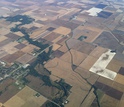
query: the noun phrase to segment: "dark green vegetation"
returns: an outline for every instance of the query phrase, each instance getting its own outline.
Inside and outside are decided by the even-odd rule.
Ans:
[[[37,57],[39,63],[42,64],[45,62],[43,61],[47,61],[51,58],[50,57],[52,51],[52,47],[53,46],[49,47],[49,50],[50,51],[46,52],[45,51],[38,55],[38,59]]]
[[[21,22],[21,24],[19,25],[29,24],[33,22],[34,20],[35,19],[28,17],[30,16],[24,15],[15,15],[17,16],[13,16],[5,17],[6,21],[13,22]]]
[[[81,36],[77,39],[81,41],[82,41],[88,37],[86,36]]]

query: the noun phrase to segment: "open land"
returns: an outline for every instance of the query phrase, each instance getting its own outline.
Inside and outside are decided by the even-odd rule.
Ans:
[[[124,0],[102,0],[26,0],[1,0],[0,3],[0,107],[123,107],[124,103],[124,7]]]

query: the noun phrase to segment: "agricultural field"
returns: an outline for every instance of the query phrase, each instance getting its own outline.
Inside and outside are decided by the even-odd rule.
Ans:
[[[0,0],[0,107],[123,107],[124,103],[124,33],[124,0],[62,0]]]

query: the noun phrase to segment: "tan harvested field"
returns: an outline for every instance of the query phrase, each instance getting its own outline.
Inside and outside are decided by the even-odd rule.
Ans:
[[[18,49],[13,47],[14,48],[10,48],[4,49],[8,54],[13,54],[18,51],[20,51]]]
[[[86,29],[81,30],[83,31],[81,34],[81,36],[87,36],[86,40],[85,38],[84,41],[86,42],[90,42],[91,43],[98,37],[100,33],[92,30]],[[77,38],[81,37],[79,36],[79,35],[75,37]]]
[[[24,52],[20,51],[18,51],[10,55],[9,54],[3,57],[2,60],[8,62],[8,63],[12,63],[17,59],[23,55],[24,55]]]
[[[119,74],[118,73],[115,79],[115,81],[123,85],[124,85],[124,81],[123,83],[124,79],[124,76]]]
[[[44,32],[44,29],[39,29],[35,31],[29,36],[34,39],[38,37],[40,34]]]
[[[78,50],[81,46],[81,44],[82,42],[76,39],[72,38],[71,38],[67,41],[66,42],[69,48],[74,48],[72,49]],[[80,47],[79,48],[79,46],[80,46]]]
[[[61,47],[61,46],[57,44],[53,44],[53,46],[52,50],[55,51],[59,48]]]
[[[7,49],[8,48],[12,48],[20,43],[16,42],[10,42],[10,43],[4,46],[3,48]]]
[[[124,63],[120,61],[113,58],[110,63],[116,64],[122,67],[124,67]]]
[[[5,35],[7,37],[13,40],[16,40],[20,38],[19,36],[13,33],[9,33]]]
[[[89,55],[79,66],[80,67],[85,68],[83,69],[89,70],[98,59],[99,58],[95,58]]]
[[[19,31],[17,32],[13,33],[17,35],[19,36],[22,37],[25,35],[23,34]]]
[[[99,32],[99,33],[103,30],[101,29],[96,27],[90,26],[79,26],[78,29],[83,30],[83,29],[87,29],[92,31]]]
[[[113,63],[109,63],[107,67],[106,68],[115,72],[118,72],[121,67],[121,66]]]
[[[71,29],[64,27],[63,28],[62,26],[58,28],[53,31],[53,32],[63,35],[68,35],[71,31]]]
[[[117,107],[117,106],[119,102],[119,101],[105,94],[104,95],[100,103],[101,105],[101,107]]]
[[[81,107],[90,107],[92,103],[96,97],[93,91],[95,90],[93,88],[88,95],[86,99],[81,105]]]
[[[112,85],[112,87],[118,90],[119,90],[119,91],[124,93],[124,85],[123,84],[119,84],[119,83],[114,81]]]
[[[86,79],[92,84],[93,84],[98,80],[99,76],[98,75],[87,70],[80,67],[77,67],[74,71],[81,75],[84,79]]]
[[[80,105],[87,93],[87,91],[83,91],[79,88],[77,88],[77,91],[72,92],[68,98],[67,100],[71,101],[69,103],[64,106],[66,107],[79,107]]]
[[[68,98],[66,99],[70,101],[69,102],[65,107],[71,107],[80,106],[82,102],[87,94],[91,87],[90,86],[84,79],[79,76],[81,75],[76,74],[78,73],[72,72],[71,75],[70,74],[66,80],[66,82],[70,84],[71,86],[72,84],[71,92],[72,92]]]
[[[68,40],[68,37],[66,36],[64,37],[57,42],[58,44],[63,45],[64,45],[66,40]]]
[[[24,48],[25,46],[26,48],[26,45],[21,43],[17,45],[16,44],[15,48],[20,49]]]
[[[18,51],[19,50],[14,47],[15,46],[19,44],[16,42],[10,42],[10,43],[4,46],[3,49],[3,51],[4,49],[7,53],[12,54]]]
[[[113,84],[113,81],[111,80],[100,76],[98,80],[97,81],[99,82],[107,85],[110,86]]]
[[[61,35],[53,32],[44,37],[45,40],[52,41],[60,36]]]
[[[19,63],[25,64],[32,60],[34,57],[32,55],[28,54],[24,54],[24,55],[17,59],[16,61],[21,62]]]
[[[75,107],[76,105],[80,105],[83,100],[87,94],[88,90],[89,92],[90,87],[88,83],[78,74],[73,71],[72,70],[69,63],[68,63],[56,58],[54,58],[54,59],[48,62],[45,66],[49,71],[51,71],[52,74],[58,77],[63,78],[65,79],[66,83],[67,83],[73,86],[71,90],[72,93],[70,95],[67,100],[71,101],[65,106],[68,107]]]
[[[30,87],[40,93],[44,96],[51,99],[56,96],[53,96],[57,93],[58,93],[59,90],[55,87],[50,86],[52,87],[44,85],[44,82],[39,78],[29,75],[25,78],[29,81],[31,82],[27,85]]]
[[[67,78],[68,75],[72,72],[71,65],[70,63],[63,61],[57,58],[53,58],[55,59],[51,60],[45,64],[45,68],[46,68],[50,71],[51,71],[52,74],[57,76],[61,78]]]
[[[0,22],[0,61],[5,61],[7,63],[7,67],[11,65],[19,62],[25,65],[25,64],[36,65],[33,63],[38,61],[37,57],[33,56],[34,51],[41,49],[36,46],[31,42],[25,39],[21,41],[17,40],[27,35],[21,33],[21,28],[25,29],[29,36],[33,41],[37,41],[43,44],[47,44],[53,47],[52,49],[49,60],[45,61],[42,66],[39,62],[33,69],[37,72],[30,72],[25,76],[19,79],[22,83],[17,86],[14,79],[9,79],[9,77],[0,83],[0,103],[5,104],[5,107],[47,107],[50,100],[58,100],[57,104],[62,104],[66,107],[98,107],[98,99],[101,107],[124,107],[124,62],[123,55],[124,51],[123,44],[124,22],[124,17],[123,13],[124,9],[124,0],[115,0],[115,3],[111,0],[43,0],[28,0],[24,2],[20,0],[15,0],[14,2],[10,2],[10,0],[1,0],[0,15],[2,16]],[[6,19],[10,16],[16,16],[17,14],[22,15],[26,15],[34,19],[31,23],[26,24],[20,23],[23,21],[23,17],[17,21],[10,21]],[[3,72],[0,68],[0,80],[3,76],[5,71],[8,75],[8,71],[6,72],[6,68]],[[52,85],[46,82],[47,77],[50,78]],[[61,80],[71,86],[70,87],[63,83],[56,83]],[[89,15],[88,10],[92,10],[92,8],[98,8],[90,13]],[[13,28],[19,28],[17,32],[13,32]],[[19,89],[21,85],[25,85],[24,89]],[[95,13],[96,11],[96,16],[90,16]],[[49,52],[48,47],[45,52]],[[67,104],[63,104],[67,102],[64,101],[68,100]],[[26,85],[22,84],[26,81]],[[97,12],[97,9],[102,12]],[[44,60],[47,57],[43,56]],[[41,94],[40,96],[36,96],[36,95]],[[115,50],[117,52],[112,52]],[[0,64],[2,67],[2,62]],[[50,106],[55,106],[51,104]],[[36,74],[39,73],[40,75]]]
[[[107,49],[99,46],[97,46],[89,55],[94,57],[99,58],[103,53],[107,51]]]
[[[84,60],[86,60],[84,59],[88,56],[87,55],[78,51],[71,49],[69,53],[69,51],[64,54],[60,59],[64,60],[63,61],[71,63],[77,66]],[[70,54],[70,52],[71,52],[71,53]],[[78,56],[78,57],[77,58],[77,56]]]
[[[53,81],[60,81],[60,78],[54,75],[50,75],[50,79]]]
[[[61,35],[52,41],[53,43],[57,43],[58,41],[62,39],[62,35]]]
[[[65,43],[64,45],[59,48],[58,50],[60,50],[60,51],[65,53],[66,51],[67,53],[68,49]]]
[[[39,107],[44,103],[48,100],[47,99],[41,95],[38,97],[34,96],[38,93],[37,92],[27,86],[24,87],[26,88],[24,88],[14,96],[6,102],[4,104],[5,106],[10,107]]]
[[[70,90],[73,92],[76,92],[74,90],[78,89],[76,88],[79,87],[83,90],[88,91],[89,90],[91,86],[86,82],[84,78],[82,78],[77,72],[76,74],[73,70],[73,72],[71,72],[65,80],[66,82],[73,86],[74,87]]]
[[[1,42],[7,39],[7,37],[5,36],[0,36],[0,42]]]
[[[1,58],[7,55],[8,53],[1,49],[0,50],[0,58]]]
[[[76,84],[75,82],[78,81],[78,78],[80,82],[78,83],[81,84],[83,83],[79,83],[82,81],[82,78],[78,75],[74,73],[73,75],[73,72],[75,71],[72,71],[71,66],[70,64],[57,58],[54,58],[54,59],[48,62],[45,66],[49,71],[51,71],[52,74],[61,78],[63,78],[67,81],[66,82],[71,84],[75,83]],[[71,77],[75,78],[74,79],[74,81],[71,81]]]
[[[34,23],[35,26],[40,28],[41,27],[45,26],[43,25],[38,23]],[[42,20],[43,20],[43,19],[42,18]]]
[[[30,44],[28,45],[22,49],[21,50],[22,52],[27,53],[31,53],[34,49],[35,47],[32,45]]]
[[[79,42],[72,47],[72,48],[81,52],[89,55],[95,48],[96,46],[92,44],[82,41],[83,42]]]

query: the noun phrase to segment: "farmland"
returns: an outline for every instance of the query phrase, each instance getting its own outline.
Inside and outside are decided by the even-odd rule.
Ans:
[[[1,0],[0,3],[0,106],[10,107],[123,107],[124,95],[124,25],[124,0],[116,0],[112,1],[106,0],[86,0],[14,0]]]

